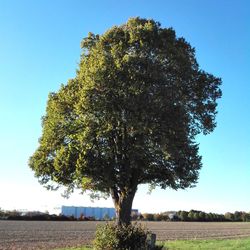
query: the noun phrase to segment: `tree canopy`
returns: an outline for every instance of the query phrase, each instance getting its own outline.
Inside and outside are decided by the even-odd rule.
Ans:
[[[90,34],[81,42],[82,50],[81,58],[75,78],[70,80],[56,92],[49,95],[46,112],[42,120],[43,129],[38,148],[30,159],[29,164],[42,184],[50,188],[62,185],[73,191],[75,187],[86,191],[99,192],[112,196],[120,223],[128,224],[133,199],[138,186],[145,183],[163,188],[183,189],[195,185],[202,164],[195,138],[199,133],[207,134],[213,131],[216,125],[215,119],[216,113],[217,99],[221,97],[220,85],[222,80],[200,69],[195,57],[195,49],[183,38],[177,38],[175,32],[172,28],[162,28],[160,24],[152,20],[137,18],[130,18],[126,24],[113,27],[101,35]]]

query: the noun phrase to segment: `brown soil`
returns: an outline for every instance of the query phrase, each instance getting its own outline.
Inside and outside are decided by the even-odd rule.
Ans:
[[[50,249],[71,246],[77,246],[91,244],[97,224],[100,224],[104,222],[59,222],[37,221],[0,221],[0,249],[13,250]],[[209,239],[214,238],[218,239],[248,237],[250,237],[250,223],[232,223],[228,222],[224,223],[207,223],[185,222],[145,222],[146,227],[153,232],[157,234],[157,240],[184,239]]]

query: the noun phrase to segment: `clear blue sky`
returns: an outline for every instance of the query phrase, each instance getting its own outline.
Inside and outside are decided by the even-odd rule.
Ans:
[[[140,187],[134,202],[134,207],[146,212],[186,209],[198,209],[206,211],[221,212],[240,210],[250,211],[249,195],[250,191],[250,34],[250,1],[245,0],[154,0],[126,0],[121,1],[113,0],[100,1],[96,0],[29,0],[0,0],[0,165],[0,207],[7,209],[51,209],[65,204],[72,205],[113,206],[110,200],[91,203],[87,196],[74,195],[70,200],[61,199],[60,192],[47,192],[37,181],[26,163],[38,145],[37,141],[41,134],[41,117],[45,111],[48,92],[57,91],[61,84],[74,77],[79,60],[81,39],[90,31],[94,33],[102,33],[111,26],[125,23],[128,18],[137,16],[156,19],[165,27],[173,27],[179,36],[183,36],[195,47],[198,61],[202,69],[222,78],[223,96],[219,103],[217,121],[218,125],[214,132],[207,136],[199,136],[200,153],[203,157],[203,166],[197,186],[192,189],[177,191],[168,190],[164,191],[158,189],[148,196],[146,187]]]

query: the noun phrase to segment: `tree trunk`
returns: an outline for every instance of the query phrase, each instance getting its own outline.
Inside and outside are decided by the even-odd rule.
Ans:
[[[131,222],[131,213],[133,200],[136,192],[136,188],[128,191],[121,192],[119,195],[117,191],[113,189],[111,190],[111,194],[114,204],[116,212],[116,222],[118,226],[124,225],[126,226],[130,224]]]

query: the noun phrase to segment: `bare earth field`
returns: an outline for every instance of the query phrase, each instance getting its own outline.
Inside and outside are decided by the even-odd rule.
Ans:
[[[79,246],[85,244],[90,244],[94,236],[96,225],[104,222],[59,222],[37,221],[0,221],[0,249],[17,249],[21,250],[40,249],[52,249],[60,247],[75,246]],[[157,234],[157,240],[188,239],[224,239],[246,237],[250,237],[250,223],[229,223],[231,222],[222,223],[218,222],[214,223],[203,222],[205,223],[187,222],[145,222],[144,224],[152,231]]]

